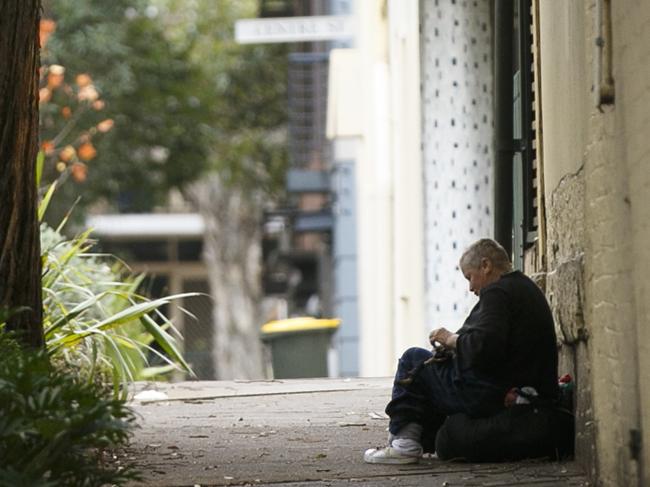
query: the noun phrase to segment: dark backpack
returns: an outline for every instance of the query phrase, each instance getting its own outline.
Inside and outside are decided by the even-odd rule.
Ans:
[[[464,460],[472,462],[488,462],[513,461],[529,458],[547,457],[558,460],[572,457],[574,448],[574,416],[569,410],[554,406],[544,406],[525,404],[504,409],[493,416],[482,418],[473,418],[461,413],[449,416],[437,432],[434,449],[441,460]]]

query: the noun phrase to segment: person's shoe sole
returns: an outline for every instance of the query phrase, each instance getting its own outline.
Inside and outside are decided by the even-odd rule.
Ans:
[[[387,447],[378,449],[374,448],[366,450],[364,454],[364,460],[366,463],[379,464],[408,464],[417,463],[419,460],[419,456],[408,456],[400,454],[391,447]]]

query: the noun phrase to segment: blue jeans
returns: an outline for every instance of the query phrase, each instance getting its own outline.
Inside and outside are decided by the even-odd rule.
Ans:
[[[399,360],[392,391],[392,398],[386,408],[386,412],[390,418],[389,429],[392,434],[396,434],[405,424],[413,422],[424,426],[423,447],[428,440],[435,440],[435,434],[447,416],[457,413],[464,413],[474,417],[489,416],[503,408],[505,388],[479,378],[471,371],[459,372],[455,359],[450,359],[443,362],[433,362],[421,368],[414,378],[413,382],[405,387],[396,382],[408,377],[410,371],[433,355],[430,351],[415,347],[407,350]]]

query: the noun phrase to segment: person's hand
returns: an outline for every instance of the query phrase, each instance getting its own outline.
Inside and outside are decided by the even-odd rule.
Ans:
[[[454,349],[456,346],[456,342],[458,335],[449,331],[446,328],[442,327],[433,330],[429,336],[429,340],[432,345],[437,342],[443,345],[447,348]]]

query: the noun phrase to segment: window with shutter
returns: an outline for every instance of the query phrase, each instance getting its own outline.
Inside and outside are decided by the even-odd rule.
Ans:
[[[538,165],[537,142],[537,109],[536,97],[537,91],[536,74],[533,52],[534,48],[532,4],[531,0],[519,0],[515,5],[515,26],[513,66],[513,138],[515,150],[513,156],[513,260],[516,268],[523,269],[524,253],[538,240],[539,220]]]

